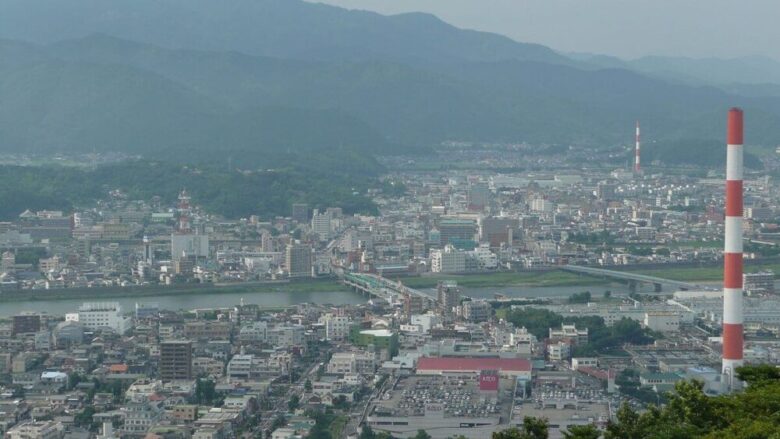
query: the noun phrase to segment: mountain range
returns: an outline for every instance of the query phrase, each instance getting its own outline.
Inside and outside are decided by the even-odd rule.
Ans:
[[[388,16],[293,0],[0,0],[0,151],[116,150],[183,160],[210,160],[232,154],[260,164],[297,161],[330,155],[339,164],[348,158],[367,170],[376,166],[366,155],[427,152],[432,145],[445,140],[495,141],[576,144],[598,147],[632,143],[634,120],[641,119],[646,138],[662,141],[681,138],[722,139],[725,109],[738,104],[747,110],[747,142],[769,146],[780,143],[780,100],[779,96],[780,72],[769,63],[752,77],[720,69],[721,76],[710,74],[710,64],[656,59],[629,61],[586,55],[563,55],[541,45],[520,43],[495,34],[458,29],[430,15],[417,13]]]

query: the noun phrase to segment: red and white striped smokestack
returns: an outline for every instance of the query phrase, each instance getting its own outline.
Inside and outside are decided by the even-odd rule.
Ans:
[[[731,384],[735,375],[735,369],[743,364],[743,244],[742,235],[743,213],[743,111],[738,108],[731,108],[728,113],[727,132],[727,147],[724,256],[724,303],[722,340],[723,346],[722,373],[728,376]]]
[[[636,122],[635,141],[635,166],[634,170],[637,174],[641,172],[640,159],[640,126],[639,121]]]

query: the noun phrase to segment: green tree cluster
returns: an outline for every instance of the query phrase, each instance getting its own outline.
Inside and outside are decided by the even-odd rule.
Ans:
[[[575,293],[568,298],[568,302],[571,304],[585,304],[591,301],[592,297],[590,291],[583,291],[585,292]]]
[[[575,347],[574,355],[588,356],[603,353],[607,353],[619,348],[625,343],[641,345],[652,343],[655,338],[651,333],[634,320],[623,318],[610,327],[606,326],[603,318],[594,316],[578,317],[566,317],[548,310],[529,307],[519,309],[507,313],[507,320],[519,327],[524,327],[532,334],[541,340],[549,335],[549,328],[559,327],[563,324],[574,324],[579,328],[587,328],[589,333],[589,340],[587,344]]]
[[[106,198],[109,191],[119,189],[133,199],[149,199],[159,195],[165,202],[173,202],[183,187],[193,195],[193,202],[207,211],[230,218],[247,217],[254,214],[269,218],[278,215],[289,215],[293,203],[302,202],[314,207],[340,206],[347,213],[376,213],[376,206],[366,194],[366,189],[381,184],[373,174],[342,172],[335,172],[324,165],[315,168],[299,165],[269,170],[243,171],[231,171],[209,164],[196,167],[140,160],[123,162],[90,169],[51,166],[41,167],[0,166],[0,219],[13,219],[25,210],[56,209],[69,211],[78,206],[90,205],[97,200]]]
[[[615,419],[610,421],[603,432],[592,426],[570,426],[562,433],[566,439],[683,439],[780,439],[780,369],[770,365],[740,367],[737,371],[738,378],[746,383],[746,388],[742,391],[716,396],[707,395],[703,389],[703,383],[696,381],[682,381],[677,383],[673,392],[669,393],[667,403],[661,406],[650,405],[649,409],[640,413],[625,403],[617,412]],[[543,419],[525,418],[521,428],[514,428],[494,433],[492,439],[546,439],[548,435],[547,421]]]

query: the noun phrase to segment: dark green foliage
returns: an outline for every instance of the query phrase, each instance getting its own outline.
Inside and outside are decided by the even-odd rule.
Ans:
[[[655,340],[648,330],[642,328],[640,324],[636,321],[631,319],[623,318],[610,327],[607,327],[601,317],[590,316],[592,317],[571,317],[564,319],[564,323],[573,323],[579,328],[587,328],[589,331],[589,340],[586,345],[576,346],[572,355],[579,356],[591,356],[597,354],[605,354],[621,348],[623,344],[631,344],[642,345],[651,343]]]
[[[653,254],[653,249],[650,247],[645,247],[629,246],[627,250],[630,254],[638,256],[649,256]]]
[[[164,6],[150,0],[105,2],[37,0],[6,0],[0,19],[0,38],[49,43],[76,38],[47,48],[9,41],[0,50],[0,102],[0,130],[6,150],[115,149],[171,156],[216,151],[211,158],[222,158],[230,151],[243,161],[244,156],[299,151],[315,139],[329,150],[344,146],[362,151],[415,152],[416,147],[447,139],[552,142],[562,145],[576,144],[630,143],[633,121],[639,117],[655,138],[705,137],[723,128],[723,110],[734,103],[746,106],[749,142],[771,144],[777,139],[778,101],[773,97],[749,98],[729,95],[717,89],[673,84],[620,69],[592,69],[541,46],[517,43],[501,36],[456,29],[427,14],[411,14],[389,17],[290,0],[239,1],[226,8],[216,1],[166,0]],[[188,48],[167,50],[160,46]]]
[[[376,435],[369,425],[364,425],[366,426],[363,426],[360,434],[358,438],[359,439],[375,439]]]
[[[590,425],[574,426],[569,426],[567,430],[563,432],[564,439],[597,439],[601,436],[601,432],[594,425],[588,424]]]
[[[568,302],[572,304],[585,304],[591,301],[591,295],[590,291],[583,291],[585,292],[575,293],[569,297]]]
[[[780,255],[780,247],[773,245],[763,245],[748,241],[744,246],[744,252],[748,253],[755,253],[761,256],[766,257],[772,257]]]
[[[43,247],[25,247],[21,248],[14,249],[15,255],[16,264],[32,264],[36,268],[38,267],[39,261],[42,258],[46,257],[46,249]],[[0,212],[4,212],[5,204],[0,204]],[[0,193],[2,193],[4,189],[0,188]],[[10,220],[11,216],[8,217]]]
[[[300,399],[297,395],[293,395],[288,401],[288,410],[292,412],[293,411],[300,407]]]
[[[342,428],[346,419],[345,417],[340,417],[329,411],[324,412],[313,410],[306,410],[306,416],[315,420],[315,424],[306,438],[321,439],[334,439],[339,437]],[[372,437],[374,438],[379,437],[371,431]]]
[[[702,383],[694,381],[683,381],[676,384],[675,391],[670,393],[667,404],[660,408],[652,407],[646,412],[639,414],[626,405],[620,408],[614,421],[608,424],[605,434],[605,439],[660,439],[664,438],[753,439],[774,438],[780,436],[780,375],[773,366],[741,367],[736,373],[748,382],[745,391],[714,397],[704,394]]]
[[[507,314],[507,321],[511,322],[518,327],[525,327],[528,331],[539,339],[546,338],[549,334],[549,328],[554,327],[559,327],[563,322],[563,317],[549,310],[534,308],[515,309]]]
[[[417,433],[410,439],[431,439],[431,436],[424,430],[421,429],[417,431]]]
[[[573,243],[592,245],[611,244],[615,243],[615,238],[608,231],[604,230],[604,231],[592,233],[573,233],[569,236],[568,240]]]
[[[349,410],[350,406],[350,404],[347,400],[346,396],[344,395],[340,395],[334,399],[333,402],[333,407],[340,410]]]
[[[278,428],[285,426],[287,423],[287,419],[282,415],[278,415],[273,421],[270,428],[271,431],[275,430]]]
[[[521,428],[514,428],[492,433],[492,439],[544,439],[548,438],[549,432],[549,422],[545,419],[525,416]]]
[[[737,370],[737,374],[739,379],[753,385],[762,386],[771,385],[769,384],[780,382],[780,368],[767,364],[758,365],[749,367],[744,367]]]
[[[0,167],[0,219],[12,219],[26,209],[60,208],[66,211],[78,205],[89,205],[98,199],[105,198],[110,190],[119,189],[135,199],[149,199],[156,195],[171,203],[184,187],[193,195],[193,202],[209,212],[223,215],[229,218],[238,218],[256,214],[266,218],[278,215],[289,215],[292,203],[304,202],[314,207],[340,206],[348,213],[360,212],[373,213],[376,207],[364,193],[367,186],[375,183],[373,177],[347,172],[329,172],[324,169],[319,171],[301,167],[281,169],[270,171],[239,172],[208,165],[197,167],[175,165],[161,162],[131,161],[113,165],[106,165],[93,170],[59,167]],[[16,193],[37,194],[29,201]]]
[[[382,181],[382,185],[380,187],[381,192],[386,196],[391,197],[396,197],[404,195],[407,191],[407,187],[400,181],[387,179]]]
[[[549,335],[549,328],[560,327],[563,323],[574,324],[580,329],[587,328],[589,332],[589,342],[585,345],[575,346],[573,355],[582,356],[590,356],[600,353],[607,353],[619,348],[624,344],[645,344],[652,343],[654,339],[647,330],[643,329],[639,323],[633,320],[624,318],[617,322],[611,328],[605,325],[603,318],[594,316],[586,317],[564,317],[552,311],[528,307],[528,308],[514,310],[508,313],[507,320],[519,327],[525,327],[532,334],[541,340]]]
[[[658,403],[665,400],[664,396],[657,393],[651,388],[640,386],[639,374],[636,370],[630,369],[622,370],[615,379],[615,384],[619,386],[621,393],[625,394],[645,403]]]
[[[207,379],[198,379],[196,382],[196,386],[194,398],[195,403],[201,405],[213,405],[217,404],[220,398],[216,391],[216,386],[213,380]]]
[[[86,406],[84,409],[74,416],[74,422],[76,426],[89,427],[92,423],[92,418],[95,413],[94,408],[90,406]]]

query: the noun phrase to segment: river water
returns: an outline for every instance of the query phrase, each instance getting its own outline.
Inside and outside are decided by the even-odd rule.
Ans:
[[[137,298],[130,297],[102,299],[72,299],[6,302],[0,302],[0,318],[12,316],[23,311],[45,312],[55,316],[76,311],[82,303],[92,301],[104,301],[119,302],[125,312],[132,312],[136,303],[157,303],[161,309],[174,310],[187,310],[201,308],[229,307],[240,303],[242,299],[247,304],[255,304],[267,307],[281,307],[304,303],[343,305],[365,303],[366,297],[350,291],[290,292],[264,292],[253,293],[195,294],[190,295],[148,296]],[[463,294],[471,297],[493,299],[495,294],[502,294],[509,297],[544,298],[564,298],[578,292],[589,291],[596,297],[602,295],[605,290],[610,290],[613,295],[628,294],[626,286],[617,284],[608,286],[568,287],[497,287],[463,288]],[[424,290],[435,297],[435,289]]]

